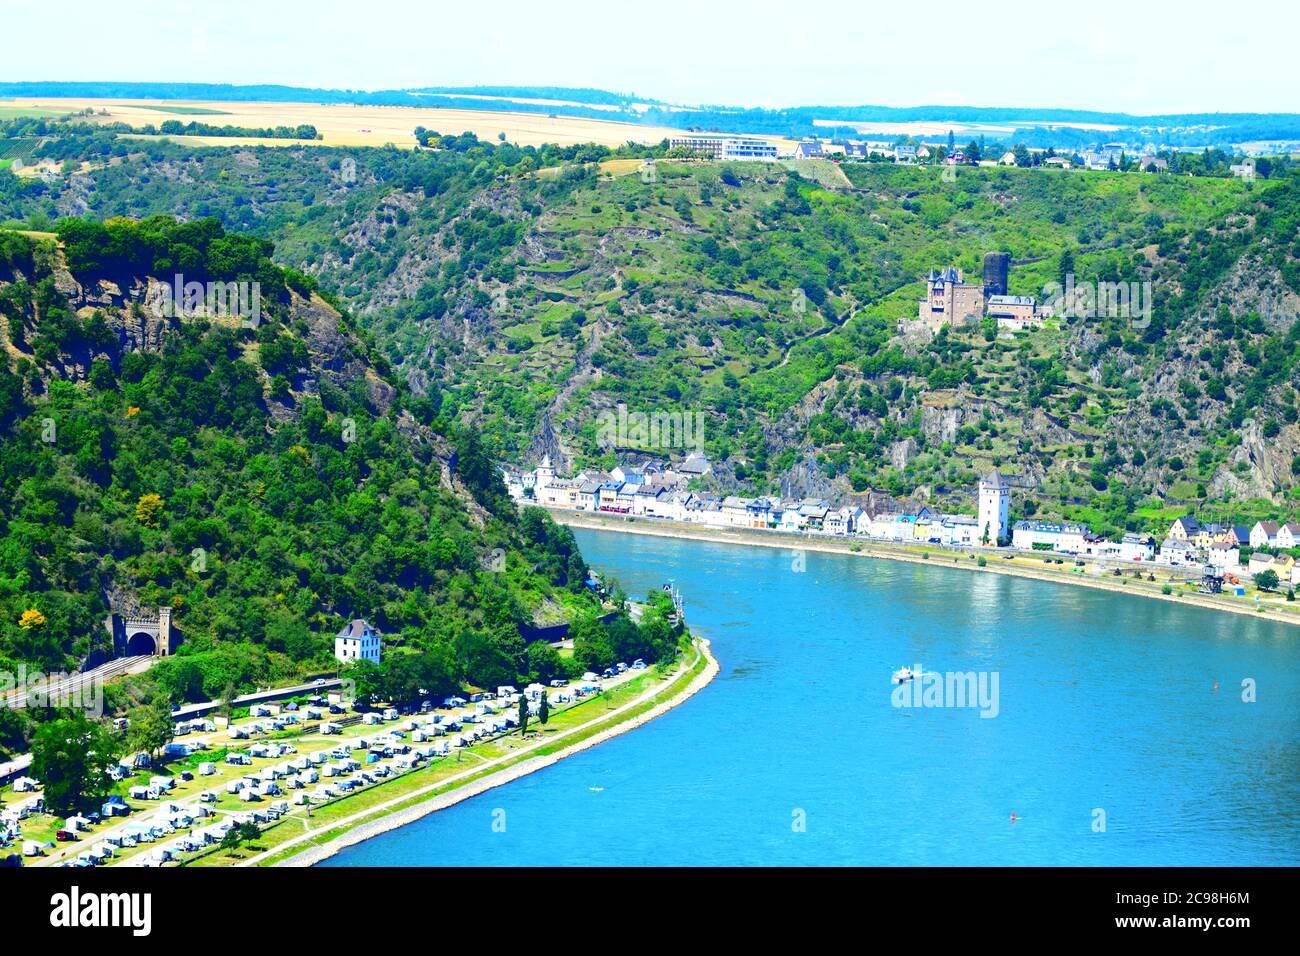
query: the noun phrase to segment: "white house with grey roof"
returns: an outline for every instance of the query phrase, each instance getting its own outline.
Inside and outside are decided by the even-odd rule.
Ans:
[[[367,660],[377,664],[381,661],[381,642],[379,633],[363,619],[353,619],[337,634],[335,642],[335,656],[340,662],[351,663],[357,660]]]

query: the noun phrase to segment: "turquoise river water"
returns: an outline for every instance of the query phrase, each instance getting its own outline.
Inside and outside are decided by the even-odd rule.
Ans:
[[[1279,865],[1300,863],[1300,628],[1158,601],[993,574],[808,552],[802,567],[793,551],[578,530],[585,557],[637,596],[672,579],[684,594],[689,624],[710,640],[723,671],[702,693],[655,721],[543,770],[341,852],[323,865],[929,865]],[[927,673],[974,675],[966,706],[915,706],[957,702],[958,681],[903,699],[890,678],[904,664]]]

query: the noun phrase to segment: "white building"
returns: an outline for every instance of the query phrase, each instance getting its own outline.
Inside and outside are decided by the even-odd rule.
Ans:
[[[1119,557],[1123,560],[1128,561],[1153,560],[1155,553],[1155,542],[1151,537],[1133,533],[1126,533],[1121,539]]]
[[[542,489],[554,479],[556,474],[555,470],[548,455],[546,455],[534,471],[534,488],[538,490]]]
[[[775,161],[779,153],[775,142],[760,137],[744,136],[695,135],[669,138],[669,148],[682,147],[708,156],[713,159],[728,161],[756,160],[761,161]]]
[[[1080,554],[1084,552],[1087,529],[1081,525],[1034,521],[1019,521],[1012,534],[1012,546],[1020,550],[1051,551],[1059,553]]]
[[[947,545],[961,547],[970,547],[976,544],[980,535],[979,526],[976,519],[968,515],[951,515],[944,518],[942,524],[942,542]]]
[[[524,484],[523,477],[520,473],[515,472],[502,468],[501,472],[509,497],[514,500],[520,500],[526,497],[526,489]]]
[[[377,664],[381,661],[381,643],[379,633],[362,619],[354,619],[340,631],[335,640],[335,657],[342,662],[349,663],[356,660],[367,660]]]
[[[1008,535],[1009,486],[1002,475],[995,470],[980,480],[978,491],[978,539],[981,544],[994,547]]]
[[[824,529],[826,533],[839,536],[852,534],[855,529],[860,510],[855,507],[843,507],[826,512],[824,523]]]
[[[1208,564],[1222,573],[1227,572],[1237,572],[1240,566],[1240,551],[1237,546],[1224,543],[1211,544],[1208,550]]]
[[[1188,542],[1168,538],[1160,546],[1158,560],[1163,563],[1174,565],[1192,565],[1200,563],[1200,555],[1198,549]]]
[[[1277,522],[1269,520],[1257,522],[1251,530],[1249,542],[1252,548],[1258,549],[1277,545],[1280,528]]]

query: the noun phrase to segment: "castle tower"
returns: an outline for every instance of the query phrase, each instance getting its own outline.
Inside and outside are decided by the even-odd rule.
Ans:
[[[1001,252],[990,252],[984,257],[983,278],[984,291],[988,295],[1006,295],[1008,290],[1009,255]]]
[[[157,648],[158,656],[167,656],[171,654],[172,634],[171,620],[172,608],[165,605],[159,608],[159,618]]]
[[[984,546],[995,547],[1001,539],[1006,537],[1008,530],[1009,485],[1001,474],[995,470],[986,475],[980,480],[978,488],[978,522],[977,541]]]

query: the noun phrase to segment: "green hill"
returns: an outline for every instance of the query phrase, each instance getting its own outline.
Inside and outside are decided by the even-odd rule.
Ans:
[[[62,159],[110,155],[109,164],[0,198],[5,212],[38,227],[64,214],[219,216],[230,228],[274,239],[277,260],[312,276],[352,311],[394,370],[438,421],[472,423],[498,458],[529,463],[547,452],[565,465],[611,464],[614,456],[596,441],[600,413],[615,408],[703,415],[706,450],[719,462],[711,480],[722,489],[847,497],[874,489],[946,506],[968,507],[975,475],[992,466],[1019,477],[1016,512],[1084,520],[1098,531],[1159,527],[1171,509],[1236,520],[1286,513],[1296,488],[1297,430],[1294,373],[1297,179],[1284,169],[1256,182],[1159,174],[962,167],[952,182],[938,168],[846,163],[841,176],[810,178],[782,165],[690,163],[660,158],[651,177],[636,165],[651,150],[525,149],[448,136],[438,151],[139,148],[80,133],[42,148]],[[1050,320],[1044,330],[1010,333],[978,324],[929,337],[902,333],[898,320],[914,316],[928,270],[955,265],[976,276],[990,250],[1011,255],[1010,293],[1036,296],[1069,273],[1079,282],[1152,283],[1151,322],[1109,317]]]
[[[585,583],[588,571],[569,534],[536,509],[517,514],[475,432],[445,423],[402,386],[354,323],[304,276],[271,264],[269,242],[226,233],[217,220],[64,221],[56,244],[0,231],[0,425],[4,453],[0,479],[0,671],[70,669],[89,656],[112,653],[102,621],[109,612],[170,606],[181,641],[178,655],[159,663],[131,694],[164,692],[174,701],[219,695],[229,685],[252,687],[334,668],[333,636],[347,619],[365,617],[384,632],[387,656],[378,685],[394,695],[419,687],[434,693],[549,676],[565,666],[555,656],[526,651],[521,630],[606,613]],[[206,309],[160,309],[161,277],[180,269],[198,281],[257,281],[261,297],[257,318]],[[22,741],[45,713],[0,710],[0,746]],[[671,650],[642,646],[646,657]]]

